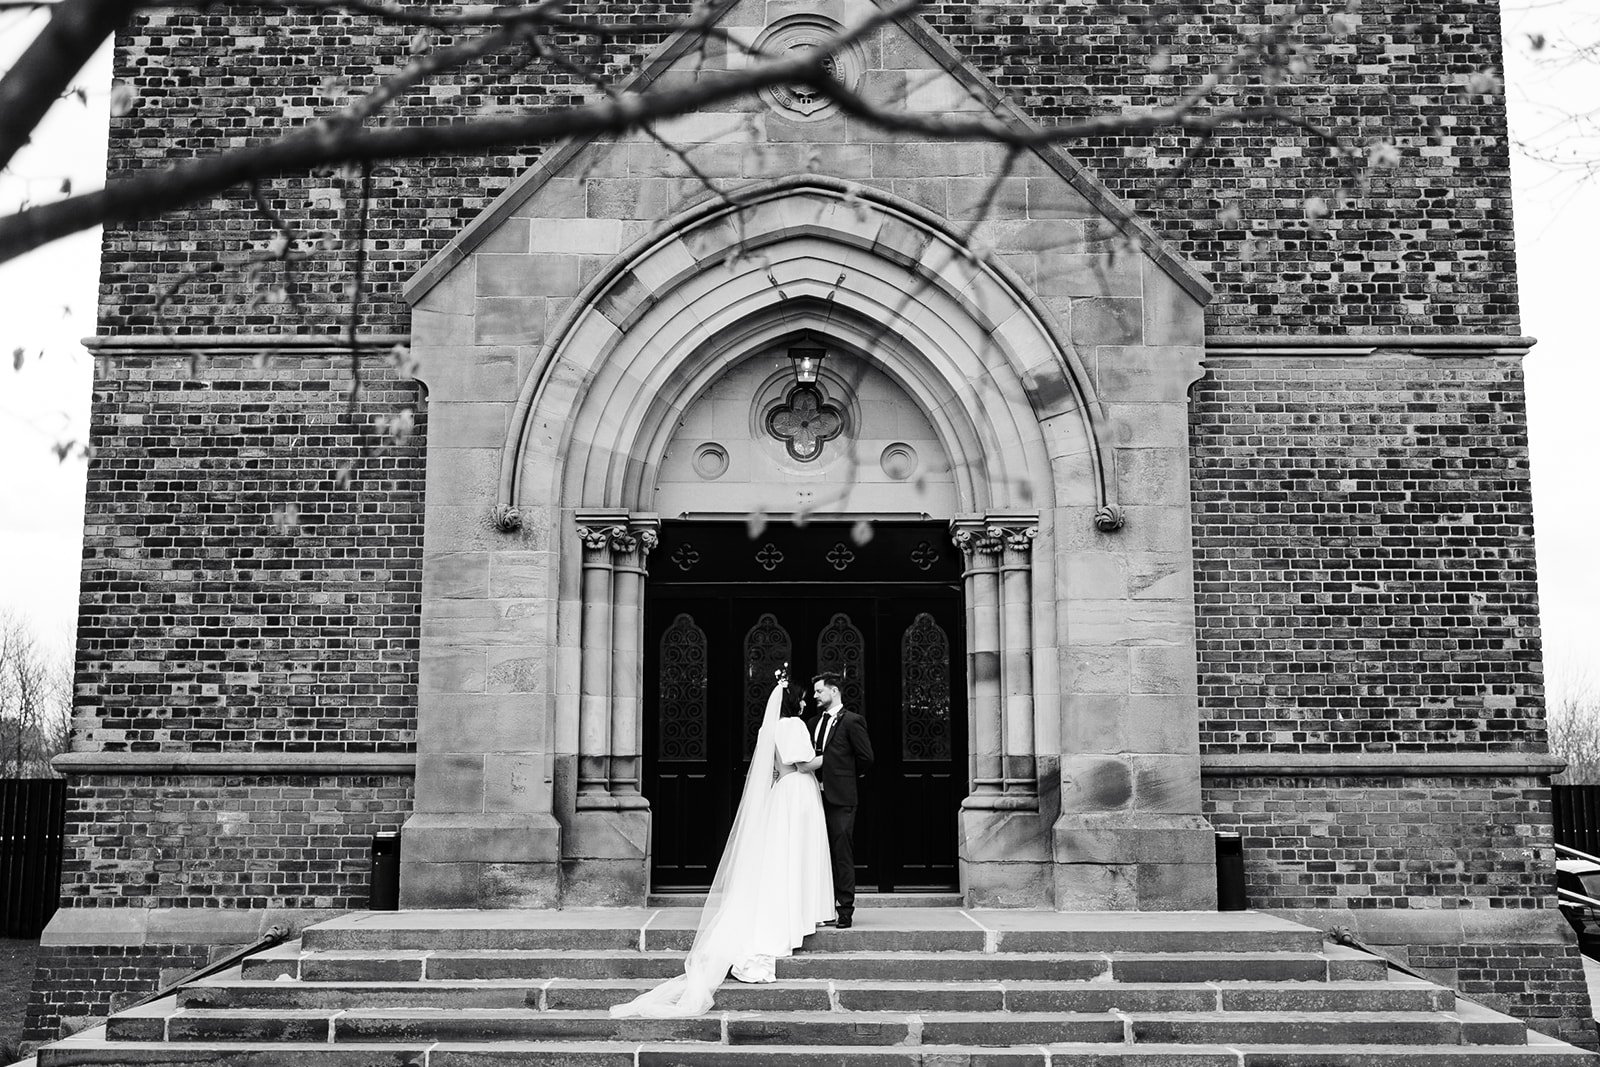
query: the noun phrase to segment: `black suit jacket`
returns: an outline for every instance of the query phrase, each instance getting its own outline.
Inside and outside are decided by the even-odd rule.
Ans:
[[[869,770],[875,760],[864,717],[845,708],[827,739],[821,769],[817,772],[824,800],[834,805],[853,806],[858,805],[857,776]],[[807,720],[807,728],[815,746],[817,723],[826,716],[816,715]]]

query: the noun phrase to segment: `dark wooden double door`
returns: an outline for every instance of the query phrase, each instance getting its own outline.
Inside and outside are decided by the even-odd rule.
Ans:
[[[843,705],[865,715],[876,759],[872,771],[862,778],[855,838],[858,889],[878,891],[952,889],[959,883],[956,856],[957,812],[967,789],[963,611],[957,574],[946,550],[928,567],[928,556],[941,553],[937,529],[906,523],[876,534],[877,547],[855,544],[842,529],[822,525],[776,530],[754,540],[714,524],[666,523],[647,592],[645,646],[645,792],[653,808],[652,879],[656,891],[690,890],[710,885],[747,772],[754,740],[777,666],[789,663],[794,697],[807,690],[811,675],[829,669],[844,676]]]

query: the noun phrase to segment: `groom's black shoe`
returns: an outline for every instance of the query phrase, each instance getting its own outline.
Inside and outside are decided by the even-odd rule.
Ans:
[[[848,929],[852,927],[853,923],[851,917],[840,917],[834,925],[836,929]]]

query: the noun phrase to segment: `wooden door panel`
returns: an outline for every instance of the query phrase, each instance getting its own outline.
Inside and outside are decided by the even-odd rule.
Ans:
[[[843,673],[845,706],[864,715],[876,755],[876,767],[862,779],[855,837],[858,890],[953,888],[957,885],[957,816],[966,788],[966,746],[963,611],[959,587],[945,576],[917,581],[811,581],[809,554],[825,554],[838,534],[821,528],[811,537],[784,530],[785,567],[802,569],[801,580],[787,583],[758,575],[748,581],[701,581],[677,565],[652,574],[646,595],[645,688],[645,791],[654,812],[652,881],[657,889],[705,887],[712,877],[746,776],[750,748],[776,663],[788,658],[795,693],[807,693],[811,676],[826,668]],[[712,524],[665,524],[663,540],[704,549],[697,558],[727,570],[744,544]],[[933,564],[925,544],[939,540],[931,530],[897,530],[900,545],[879,545],[885,563],[873,560],[875,578],[902,555],[901,566],[919,577]]]

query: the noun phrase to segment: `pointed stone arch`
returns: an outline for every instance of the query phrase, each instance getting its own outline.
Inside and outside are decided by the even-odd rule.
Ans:
[[[799,324],[873,360],[923,407],[964,475],[958,487],[964,512],[1035,510],[1054,501],[1052,462],[1075,458],[1098,511],[1115,514],[1117,485],[1105,439],[1106,419],[1085,368],[1050,316],[1003,265],[971,259],[958,236],[912,205],[885,193],[830,179],[807,177],[764,184],[683,214],[631,248],[583,291],[544,348],[512,413],[500,477],[500,505],[523,510],[533,501],[560,501],[563,507],[644,510],[672,421],[729,362],[795,331]]]
[[[635,826],[630,835],[648,837],[648,806],[640,793],[642,732],[637,633],[656,473],[682,413],[729,367],[802,331],[857,356],[897,384],[927,416],[956,474],[958,543],[969,552],[970,806],[974,811],[1037,811],[1039,796],[1035,691],[1056,691],[1054,647],[1055,615],[1036,608],[1035,585],[1053,589],[1056,579],[1048,546],[1035,569],[1034,541],[1050,546],[1063,487],[1085,516],[1113,510],[1116,484],[1103,439],[1105,420],[1087,372],[1048,316],[1002,266],[973,260],[950,230],[897,198],[828,179],[802,178],[740,191],[733,201],[685,213],[624,252],[580,294],[539,355],[512,411],[502,456],[499,506],[556,533],[575,526],[583,538],[583,552],[557,554],[557,654],[551,661],[553,691],[579,694],[557,708],[557,732],[575,742],[571,825]]]

